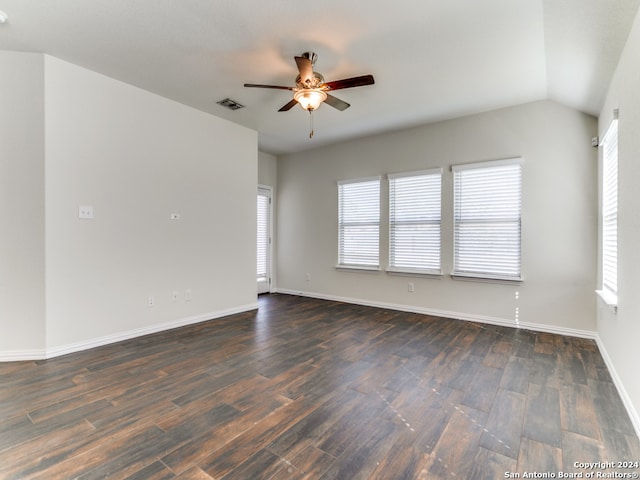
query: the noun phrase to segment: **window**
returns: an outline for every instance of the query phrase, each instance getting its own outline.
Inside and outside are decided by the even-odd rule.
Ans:
[[[483,278],[501,280],[521,280],[521,179],[522,159],[513,159],[453,166],[454,186],[454,276]]]
[[[270,251],[271,247],[270,243],[271,189],[267,187],[258,187],[257,202],[257,275],[258,293],[263,293],[269,291],[270,275]]]
[[[441,168],[427,171],[388,175],[389,183],[389,271],[424,273],[440,274],[441,210]]]
[[[338,267],[373,269],[379,269],[379,234],[380,212],[380,177],[338,182],[338,202],[339,252]]]
[[[601,246],[602,289],[600,293],[607,303],[613,305],[617,305],[617,228],[618,206],[618,120],[614,119],[607,132],[602,142],[602,186],[601,207],[602,211],[601,228],[602,241]]]

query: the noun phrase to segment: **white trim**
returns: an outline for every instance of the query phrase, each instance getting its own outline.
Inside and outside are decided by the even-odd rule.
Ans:
[[[595,339],[598,347],[611,376],[614,384],[628,413],[636,434],[640,439],[640,415],[636,410],[626,390],[622,381],[618,375],[613,363],[603,343],[597,334]]]
[[[491,283],[510,284],[514,284],[518,285],[524,282],[522,277],[512,277],[495,275],[475,274],[466,274],[461,272],[451,273],[450,275],[452,279],[456,280],[476,282]]]
[[[362,271],[377,272],[381,272],[382,270],[380,266],[366,265],[341,264],[340,264],[335,264],[335,268],[339,270],[347,270]]]
[[[617,296],[608,290],[596,290],[595,292],[601,300],[603,304],[607,306],[612,312],[612,313],[617,314],[617,307],[618,309],[617,300]]]
[[[601,354],[618,392],[629,415],[637,436],[640,438],[640,416],[636,410],[626,390],[602,341],[596,332],[555,326],[522,322],[517,323],[513,320],[493,317],[381,302],[377,302],[347,297],[284,289],[276,289],[277,293],[294,295],[402,311],[455,319],[531,330],[548,333],[552,333],[595,340]],[[254,310],[258,308],[257,302],[247,305],[233,308],[212,313],[195,316],[176,321],[114,335],[107,336],[52,349],[48,351],[39,349],[29,350],[0,352],[0,362],[11,362],[41,360],[142,336],[239,313]]]
[[[382,176],[378,175],[378,176],[363,177],[351,179],[342,180],[338,180],[337,183],[338,186],[343,185],[354,183],[368,182],[375,181],[381,181]]]
[[[42,360],[46,359],[46,350],[42,349],[35,349],[33,350],[24,350],[6,351],[0,352],[0,363],[11,362],[27,361]]]
[[[219,318],[226,316],[257,309],[258,305],[257,302],[251,304],[185,318],[160,324],[102,337],[67,345],[47,349],[47,358],[51,358],[92,348],[122,341],[164,331]]]
[[[86,340],[74,343],[50,348],[43,350],[33,350],[0,352],[0,362],[37,360],[48,359],[72,353],[78,352],[143,336],[161,332],[226,316],[245,312],[258,309],[258,302],[250,304],[176,320],[132,330]]]
[[[567,328],[550,325],[522,322],[511,319],[473,314],[469,313],[451,311],[408,305],[373,301],[354,298],[323,294],[315,292],[289,290],[287,289],[277,289],[277,293],[294,295],[374,307],[434,316],[458,320],[475,322],[547,333],[552,333],[574,337],[592,339],[596,339],[597,333],[593,331]]]
[[[485,161],[463,164],[451,165],[451,171],[453,172],[462,170],[488,167],[492,167],[514,165],[524,165],[524,157],[513,157],[513,158]]]
[[[387,174],[387,179],[400,178],[406,177],[421,176],[431,175],[438,174],[442,174],[443,169],[440,167],[435,168],[417,171],[408,172],[392,173]]]
[[[268,283],[268,290],[258,293],[273,293],[275,282],[274,261],[273,263],[274,253],[274,205],[275,201],[273,193],[273,187],[258,183],[257,194],[260,195],[260,191],[267,192],[269,200],[269,237],[268,260],[268,277],[266,280]],[[256,282],[260,284],[260,281]]]
[[[431,278],[442,278],[443,275],[441,270],[425,269],[414,269],[402,267],[394,267],[388,266],[386,269],[386,273],[390,275],[407,276],[417,276]]]
[[[550,325],[522,322],[516,322],[515,320],[441,310],[382,302],[378,302],[354,298],[323,294],[314,292],[296,291],[284,289],[277,289],[278,293],[295,295],[354,304],[422,314],[448,318],[465,321],[469,321],[547,333],[563,335],[594,340],[601,354],[634,428],[636,434],[640,439],[640,415],[636,410],[610,358],[606,349],[597,332],[588,330],[582,330]]]

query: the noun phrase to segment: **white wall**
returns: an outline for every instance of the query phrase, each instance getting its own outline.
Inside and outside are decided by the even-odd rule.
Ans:
[[[636,18],[607,95],[605,104],[599,118],[599,132],[602,137],[611,123],[614,108],[619,108],[619,205],[618,228],[618,310],[616,315],[606,306],[599,302],[597,328],[603,349],[608,357],[610,369],[621,385],[621,394],[631,412],[637,432],[640,436],[640,378],[636,369],[640,361],[640,303],[638,296],[640,289],[640,192],[639,188],[640,172],[640,91],[640,23],[640,13]]]
[[[516,315],[521,325],[533,325],[551,331],[592,335],[596,327],[594,290],[596,282],[597,183],[596,178],[597,153],[590,143],[598,128],[594,118],[551,102],[543,101],[358,140],[278,158],[278,290],[383,305],[456,317],[516,325]],[[337,270],[337,180],[430,168],[445,167],[443,179],[443,277],[439,279]],[[523,273],[525,281],[519,286],[452,280],[448,274],[452,269],[452,179],[449,165],[512,157],[524,157],[523,183]],[[381,244],[382,267],[388,263],[387,188],[383,181]],[[415,293],[408,293],[408,282],[415,282]]]
[[[277,183],[277,157],[269,153],[258,151],[258,184],[269,186],[275,190]]]
[[[30,351],[42,352],[45,342],[44,314],[45,308],[44,259],[44,118],[44,69],[42,56],[35,54],[22,54],[0,51],[0,280],[0,352]]]
[[[2,145],[3,206],[20,207],[20,214],[9,214],[12,235],[2,235],[0,257],[10,276],[3,296],[14,297],[1,305],[3,328],[0,343],[0,358],[9,360],[16,351],[28,357],[31,348],[50,356],[255,307],[257,132],[46,55],[2,54],[2,66],[10,65],[16,55],[24,73],[11,83],[10,110],[1,109],[2,131],[15,138],[8,146]],[[95,210],[93,220],[79,220],[78,206],[89,205]],[[23,317],[31,323],[6,329],[4,323]],[[148,295],[154,296],[155,306],[147,307]],[[171,213],[179,213],[180,220],[170,220]],[[5,169],[16,177],[5,180]],[[191,301],[186,300],[186,289],[191,290]]]
[[[46,236],[47,348],[51,348],[195,316],[242,308],[255,305],[255,198],[257,171],[257,136],[256,132],[51,57],[46,57]],[[78,220],[78,205],[93,205],[96,217],[92,220]],[[155,296],[155,307],[146,306],[149,294]],[[192,291],[192,301],[185,300],[186,288]],[[179,213],[180,220],[170,220],[170,213]],[[171,301],[173,291],[179,292],[177,302]]]

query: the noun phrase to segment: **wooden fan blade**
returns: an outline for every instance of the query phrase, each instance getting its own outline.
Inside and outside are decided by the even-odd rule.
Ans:
[[[303,84],[308,84],[314,81],[314,77],[312,63],[310,59],[306,57],[302,57],[296,56],[294,58],[300,74],[300,79]]]
[[[255,84],[244,84],[244,87],[261,88],[275,89],[288,90],[292,91],[294,87],[280,86],[271,85]]]
[[[374,78],[370,73],[369,75],[365,75],[336,81],[326,82],[325,85],[329,87],[330,90],[333,90],[349,88],[368,85],[371,85],[375,83]]]
[[[289,110],[295,105],[298,103],[297,100],[293,99],[292,100],[278,110],[280,112],[288,111]]]
[[[327,94],[327,98],[325,99],[325,103],[341,111],[343,111],[350,107],[350,104],[338,98],[331,95]]]

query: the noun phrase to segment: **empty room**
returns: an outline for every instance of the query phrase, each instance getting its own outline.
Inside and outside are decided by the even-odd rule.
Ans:
[[[241,479],[379,479],[640,478],[640,264],[640,0],[516,0],[267,2],[115,0],[0,0],[0,479]]]

